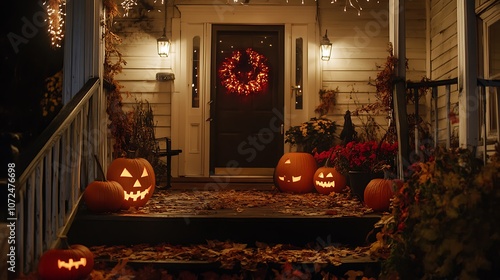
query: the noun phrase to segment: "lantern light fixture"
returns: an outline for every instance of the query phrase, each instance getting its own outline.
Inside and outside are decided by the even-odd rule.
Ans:
[[[320,48],[320,50],[321,60],[325,61],[329,61],[330,59],[332,48],[332,44],[329,39],[327,35],[327,29],[321,41]]]
[[[164,11],[165,15],[165,23],[163,31],[163,35],[159,38],[157,40],[157,47],[158,55],[161,57],[168,57],[170,49],[171,43],[169,39],[166,35],[167,23],[167,0],[164,0],[165,7]]]

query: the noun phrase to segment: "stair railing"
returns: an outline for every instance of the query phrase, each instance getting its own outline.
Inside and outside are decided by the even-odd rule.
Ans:
[[[439,141],[439,118],[438,113],[439,109],[438,100],[438,87],[445,87],[444,97],[445,99],[445,104],[444,108],[448,114],[451,110],[451,86],[457,84],[458,80],[457,78],[443,80],[424,82],[408,82],[406,86],[413,93],[415,102],[414,105],[414,111],[416,116],[419,116],[419,89],[426,88],[430,88],[432,93],[431,99],[432,101],[431,110],[434,114],[434,118],[432,120],[434,146],[437,146]],[[479,104],[482,108],[482,117],[483,123],[477,127],[482,127],[483,131],[478,128],[478,135],[483,135],[482,143],[484,151],[483,154],[483,159],[485,163],[487,159],[487,142],[485,138],[486,134],[486,126],[485,122],[487,113],[486,106],[487,94],[498,94],[498,90],[495,92],[486,91],[487,88],[496,87],[500,87],[500,80],[489,80],[478,78],[477,82],[479,93]],[[452,123],[448,120],[446,123],[446,133],[445,144],[447,148],[451,148]],[[416,122],[414,127],[415,131],[415,151],[418,155],[418,150],[420,145],[419,138],[418,123]],[[500,142],[500,120],[498,115],[497,118],[497,142]],[[497,102],[500,103],[500,96],[497,96]],[[497,110],[500,110],[500,104],[497,104]]]
[[[443,80],[423,82],[408,82],[406,85],[407,89],[411,90],[414,96],[414,111],[416,116],[420,116],[419,107],[420,100],[419,89],[431,89],[432,94],[431,96],[432,102],[431,107],[431,111],[434,112],[434,119],[432,120],[432,124],[434,136],[433,138],[434,146],[437,147],[439,140],[439,119],[438,90],[439,87],[445,87],[445,95],[444,93],[446,111],[450,113],[451,105],[451,86],[456,85],[458,80],[457,78]],[[418,127],[419,125],[417,119],[414,124],[415,136],[415,153],[419,154],[420,140]],[[446,123],[446,146],[448,149],[451,145],[451,141],[452,129],[451,124],[448,120]]]
[[[106,118],[101,116],[103,103],[99,79],[92,77],[67,105],[63,107],[59,113],[43,132],[37,140],[21,158],[16,170],[20,175],[14,185],[16,189],[16,206],[13,212],[8,212],[8,217],[16,226],[16,272],[28,273],[36,270],[37,261],[45,250],[59,246],[59,237],[65,235],[76,212],[83,188],[95,177],[96,168],[93,154],[104,156],[103,146],[106,140]]]

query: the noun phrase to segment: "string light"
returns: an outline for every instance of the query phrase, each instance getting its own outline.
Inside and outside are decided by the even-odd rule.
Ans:
[[[363,10],[361,5],[359,2],[359,0],[345,0],[344,6],[343,9],[345,13],[349,7],[354,8],[357,12],[358,16],[360,15],[362,10]],[[331,0],[331,2],[329,3],[333,4],[341,1],[339,0]],[[301,4],[305,4],[305,0],[301,0]],[[287,5],[289,1],[290,0],[286,0]],[[369,2],[371,0],[366,0],[366,2]],[[381,0],[377,0],[377,3],[381,2],[379,1]],[[235,0],[236,2],[239,0]],[[317,2],[317,0],[314,1]]]
[[[135,6],[137,6],[137,0],[125,0],[121,2],[121,5],[125,12],[124,11],[124,15],[126,18],[129,14],[129,11]]]
[[[64,36],[63,28],[65,23],[64,19],[66,15],[65,10],[66,4],[66,0],[50,0],[43,3],[46,8],[48,16],[48,32],[51,39],[51,43],[53,47],[61,47],[61,43]]]
[[[357,10],[358,17],[359,16],[360,16],[362,9],[362,8],[358,0],[345,0],[344,9],[343,9],[345,13],[347,11],[347,7],[349,6]],[[337,2],[339,0],[332,0],[331,2],[332,4]],[[366,1],[369,2],[369,0]]]

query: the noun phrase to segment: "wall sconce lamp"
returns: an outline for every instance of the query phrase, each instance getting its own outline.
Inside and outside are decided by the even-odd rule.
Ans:
[[[170,45],[171,45],[170,41],[166,35],[165,28],[164,29],[163,35],[159,38],[157,40],[157,47],[158,55],[161,57],[168,57],[170,49]]]
[[[167,36],[166,37],[167,19],[167,0],[164,1],[165,5],[165,10],[164,8],[165,16],[165,23],[163,31],[163,35],[159,38],[157,40],[157,47],[158,55],[161,57],[168,57],[170,49],[171,43]]]
[[[329,61],[330,59],[332,47],[332,44],[327,36],[327,31],[326,29],[324,37],[322,38],[320,46],[320,50],[321,60],[325,61]]]

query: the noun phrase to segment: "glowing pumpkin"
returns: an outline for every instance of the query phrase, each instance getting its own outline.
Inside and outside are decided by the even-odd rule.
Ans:
[[[375,178],[370,181],[367,185],[364,191],[364,201],[365,205],[371,208],[375,211],[388,211],[390,207],[390,201],[394,194],[393,186],[394,180],[387,179]]]
[[[65,248],[61,249],[51,249],[47,251],[40,257],[38,265],[38,272],[39,278],[43,280],[81,279],[87,278],[93,269],[94,263],[94,257],[91,251],[86,247],[82,245],[77,245],[67,246],[66,242]]]
[[[283,156],[279,160],[274,172],[274,181],[277,188],[283,192],[298,193],[306,193],[314,191],[313,177],[317,167],[317,163],[312,155],[308,153],[294,152],[283,154]]]
[[[313,178],[315,187],[318,192],[322,194],[330,194],[331,192],[335,192],[339,193],[346,187],[347,183],[346,178],[333,167],[321,167],[316,170]]]
[[[156,182],[153,168],[147,160],[143,158],[118,158],[113,160],[108,168],[107,174],[106,176],[108,180],[118,182],[122,187],[124,191],[124,201],[122,208],[127,209],[130,207],[141,207],[145,205],[153,194]]]
[[[118,182],[112,181],[92,181],[86,188],[84,192],[83,197],[85,203],[90,211],[99,213],[106,212],[115,212],[121,209],[124,199],[124,191],[122,187]]]

